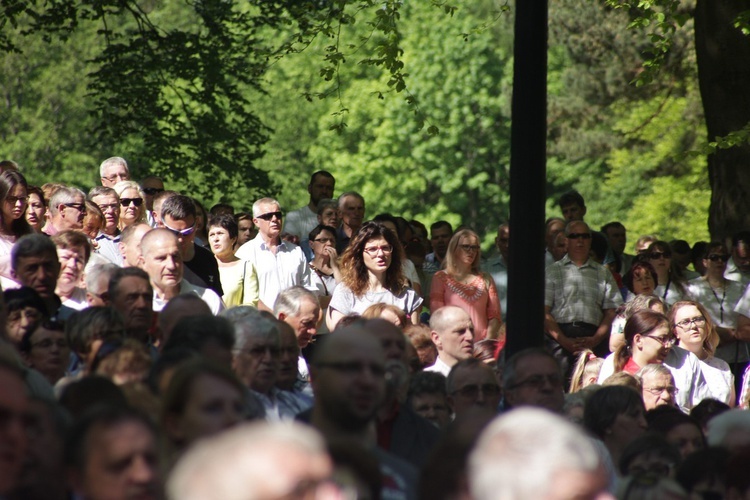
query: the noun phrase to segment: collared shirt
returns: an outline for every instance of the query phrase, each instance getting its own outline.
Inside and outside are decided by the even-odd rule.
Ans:
[[[424,371],[429,372],[433,372],[440,373],[446,377],[447,377],[451,370],[451,367],[446,364],[440,357],[437,357],[435,363],[428,367],[424,368]]]
[[[288,213],[284,221],[283,232],[296,235],[302,240],[308,240],[309,233],[319,224],[317,217],[317,213],[312,211],[307,204],[299,209]]]
[[[265,420],[271,421],[294,420],[296,415],[312,407],[312,401],[301,397],[293,392],[280,390],[274,387],[270,391],[268,395],[255,391],[251,389],[250,391],[263,405],[265,412]]]
[[[240,247],[236,253],[237,258],[249,261],[254,266],[258,281],[259,299],[268,307],[272,309],[279,294],[285,289],[298,285],[303,286],[314,293],[318,290],[311,283],[310,269],[302,251],[299,246],[282,240],[278,246],[275,254],[270,250],[264,241],[260,233],[254,239],[247,242]]]
[[[508,272],[507,263],[502,255],[498,255],[488,260],[485,268],[490,274],[495,282],[497,294],[500,301],[502,318],[505,322],[507,311]]]
[[[95,239],[97,246],[96,253],[97,253],[118,266],[123,267],[124,265],[123,258],[119,250],[119,243],[121,239],[121,236],[118,230],[118,234],[114,237],[110,237],[102,232],[97,235]]]
[[[180,291],[179,295],[190,294],[198,295],[209,307],[213,315],[216,315],[225,309],[225,305],[219,296],[212,290],[207,288],[196,286],[183,279],[180,284]],[[153,308],[154,312],[158,312],[162,311],[168,302],[168,301],[161,298],[154,291],[153,302]]]
[[[617,308],[622,302],[622,298],[613,275],[607,268],[590,259],[580,267],[571,261],[567,254],[562,259],[546,268],[545,306],[550,307],[552,315],[558,323],[584,322],[596,325],[600,324],[604,314],[604,310]]]

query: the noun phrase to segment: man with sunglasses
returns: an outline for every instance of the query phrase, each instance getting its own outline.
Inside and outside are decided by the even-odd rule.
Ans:
[[[165,191],[164,184],[161,178],[151,175],[150,175],[140,180],[140,185],[145,195],[145,198],[147,222],[152,228],[157,226],[154,214],[154,200],[156,195]]]
[[[256,237],[241,246],[236,253],[237,257],[252,264],[257,275],[259,295],[259,308],[271,312],[279,294],[284,290],[293,286],[302,286],[314,292],[317,291],[311,283],[310,268],[302,250],[299,246],[281,239],[280,235],[283,223],[283,215],[277,200],[270,198],[262,198],[253,204],[253,221],[258,229],[258,233]]]
[[[85,199],[84,193],[78,189],[69,187],[61,187],[51,196],[48,207],[50,217],[48,222],[42,231],[49,236],[68,229],[79,230],[83,228],[83,221],[86,214]]]
[[[615,280],[610,271],[590,258],[591,244],[591,231],[584,221],[572,221],[566,226],[565,233],[568,242],[566,255],[559,261],[554,263],[546,268],[545,312],[545,326],[549,347],[560,362],[567,375],[573,363],[574,356],[584,349],[591,349],[599,356],[604,356],[609,352],[607,339],[616,308],[622,303],[622,298]]]
[[[169,197],[164,201],[161,207],[161,227],[170,231],[177,236],[184,264],[188,271],[185,275],[185,279],[194,285],[210,288],[221,297],[223,293],[219,276],[218,262],[210,251],[194,243],[195,237],[197,213],[195,205],[192,199],[186,196],[177,194]]]

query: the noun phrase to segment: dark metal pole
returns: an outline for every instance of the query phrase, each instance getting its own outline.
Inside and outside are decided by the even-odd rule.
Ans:
[[[541,346],[543,342],[544,312],[544,236],[546,169],[546,102],[547,56],[547,13],[548,5],[546,0],[517,0],[515,12],[514,70],[512,108],[510,184],[510,246],[509,250],[507,340],[506,357],[527,347]]]

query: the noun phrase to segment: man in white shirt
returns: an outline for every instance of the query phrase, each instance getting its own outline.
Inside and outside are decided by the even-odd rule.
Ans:
[[[264,310],[271,311],[280,292],[293,286],[299,285],[312,289],[310,270],[304,255],[300,247],[280,238],[283,216],[278,201],[271,198],[263,198],[253,203],[253,221],[258,229],[258,236],[241,246],[236,252],[236,256],[251,263],[255,268],[258,279],[259,301],[258,308]]]
[[[427,367],[424,371],[438,372],[447,377],[453,366],[461,360],[471,358],[473,354],[474,332],[474,327],[469,315],[461,308],[454,306],[446,306],[435,310],[430,319],[431,336],[438,352],[438,356],[434,365]]]
[[[317,211],[319,200],[327,198],[332,198],[335,186],[335,179],[328,171],[320,170],[312,174],[310,182],[307,187],[308,193],[310,194],[309,203],[297,210],[288,213],[286,219],[284,226],[284,232],[298,236],[301,242],[308,239],[308,233],[318,225]]]

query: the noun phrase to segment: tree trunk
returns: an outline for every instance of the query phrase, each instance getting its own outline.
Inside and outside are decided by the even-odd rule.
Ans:
[[[750,0],[697,0],[695,16],[695,40],[700,88],[707,127],[709,141],[740,129],[750,122],[750,39],[732,24],[739,13],[750,9]],[[750,229],[750,146],[744,146],[719,150],[708,157],[708,170],[712,193],[709,215],[709,230],[712,238],[722,240],[737,231]]]

